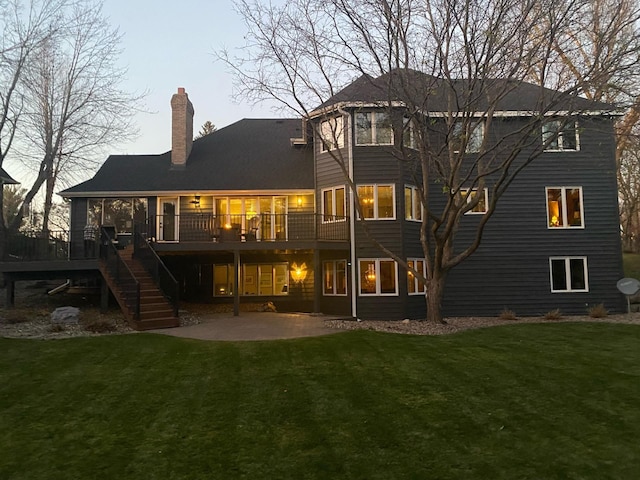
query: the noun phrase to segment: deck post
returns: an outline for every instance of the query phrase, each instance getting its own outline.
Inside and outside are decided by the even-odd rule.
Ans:
[[[315,313],[320,313],[321,290],[323,284],[322,271],[322,267],[320,257],[320,252],[317,247],[314,251],[314,277],[313,298],[314,296],[313,311]]]
[[[9,275],[5,274],[4,277],[6,292],[6,297],[5,304],[6,308],[11,308],[15,307],[15,280]]]
[[[234,252],[234,316],[239,316],[240,304],[239,284],[240,270],[240,255],[239,250],[235,249]]]
[[[108,310],[109,304],[109,288],[107,282],[102,276],[100,279],[101,289],[100,306],[100,310],[103,314]]]

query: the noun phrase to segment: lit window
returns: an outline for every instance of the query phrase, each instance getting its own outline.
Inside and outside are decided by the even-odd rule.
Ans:
[[[339,296],[343,296],[347,295],[347,283],[346,260],[337,260],[333,261],[329,261],[323,262],[323,294],[326,296],[331,296],[335,295]]]
[[[393,145],[393,134],[392,127],[389,115],[385,112],[362,112],[356,113],[355,119],[356,127],[356,145]]]
[[[577,123],[572,121],[567,122],[559,120],[555,120],[544,124],[542,128],[542,139],[545,151],[575,151],[579,150],[579,144]]]
[[[333,118],[320,122],[320,134],[321,144],[320,148],[322,152],[344,147],[344,141],[343,118],[341,116]]]
[[[286,263],[276,263],[274,264],[247,264],[243,265],[239,281],[240,295],[245,296],[267,296],[288,295],[289,286],[289,265]],[[219,265],[214,265],[214,296],[231,296],[235,293],[233,291],[234,279],[234,266],[231,264],[221,264]]]
[[[358,185],[357,190],[363,218],[376,220],[383,219],[395,219],[395,197],[393,185]]]
[[[477,122],[456,122],[453,127],[451,142],[453,143],[453,149],[456,153],[460,152],[464,148],[465,153],[476,153],[480,151],[484,137],[484,122],[481,121]]]
[[[338,221],[345,221],[345,187],[335,187],[322,190],[322,201],[323,223]]]
[[[582,191],[581,187],[547,187],[546,191],[547,196],[548,228],[583,228],[582,201]]]
[[[419,191],[416,187],[410,186],[405,186],[405,219],[408,220],[418,221],[422,221],[423,215],[423,206],[420,200],[420,195]]]
[[[426,292],[426,288],[424,283],[415,276],[411,271],[407,270],[408,292],[409,295],[422,295]],[[426,265],[424,259],[408,259],[407,264],[412,268],[426,277]]]
[[[460,191],[463,198],[466,198],[468,203],[474,203],[477,199],[477,203],[469,210],[465,212],[465,215],[470,214],[483,214],[487,213],[488,203],[488,191],[485,187],[480,193],[477,189],[463,189]]]
[[[361,259],[359,262],[359,291],[361,296],[384,296],[397,295],[397,265],[395,261],[388,259]]]
[[[586,257],[551,257],[550,262],[551,292],[584,292],[588,291],[588,280],[587,261]]]

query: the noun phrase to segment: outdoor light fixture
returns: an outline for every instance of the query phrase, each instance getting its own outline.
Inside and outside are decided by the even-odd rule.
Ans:
[[[298,196],[297,199],[297,206],[300,207],[302,206],[303,202],[303,200],[301,196]]]
[[[303,282],[306,278],[307,274],[307,266],[304,262],[299,266],[294,262],[291,267],[291,277],[294,282],[299,283]]]

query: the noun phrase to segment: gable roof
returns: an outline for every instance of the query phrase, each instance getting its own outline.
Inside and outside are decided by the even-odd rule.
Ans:
[[[491,79],[477,80],[459,79],[450,81],[410,69],[397,69],[374,78],[366,74],[360,77],[317,107],[312,114],[339,104],[355,106],[377,104],[384,106],[388,101],[406,103],[411,102],[426,112],[448,112],[448,97],[450,92],[457,92],[459,100],[467,102],[473,99],[475,110],[479,112],[487,109],[489,105],[487,98],[492,95],[501,94],[496,106],[496,111],[515,112],[539,112],[548,109],[552,111],[585,112],[589,111],[614,112],[616,107],[606,103],[589,100],[585,98],[556,91],[525,82],[507,79]]]
[[[0,168],[0,184],[18,184],[21,182],[19,182],[14,179],[1,167]]]
[[[182,191],[314,189],[313,153],[311,146],[292,146],[290,139],[303,136],[301,119],[244,119],[194,141],[185,169],[171,168],[171,151],[158,155],[110,155],[93,178],[59,193],[66,197],[123,193],[144,193]]]

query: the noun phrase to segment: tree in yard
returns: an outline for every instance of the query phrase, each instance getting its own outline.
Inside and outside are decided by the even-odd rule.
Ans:
[[[216,127],[211,121],[207,120],[203,125],[198,133],[198,134],[195,139],[201,138],[214,132],[218,129]]]
[[[26,194],[26,189],[15,185],[8,185],[3,188],[3,210],[4,218],[13,218],[17,213],[18,209],[22,208],[25,194]]]
[[[343,86],[356,83],[370,94],[366,102],[386,111],[386,120],[392,124],[395,142],[390,155],[414,173],[417,198],[423,210],[420,237],[427,267],[425,277],[371,233],[367,221],[357,221],[358,228],[368,233],[371,242],[426,284],[427,320],[442,322],[441,306],[447,274],[479,249],[486,226],[503,194],[517,177],[550,144],[557,141],[560,130],[590,102],[575,100],[575,94],[584,92],[575,76],[572,83],[559,70],[554,45],[564,42],[563,32],[584,13],[585,1],[486,0],[475,2],[452,0],[292,0],[283,6],[240,0],[236,7],[248,26],[247,45],[238,58],[221,51],[220,56],[235,73],[237,93],[254,101],[277,100],[288,110],[307,119],[317,135],[327,143],[340,144],[351,118],[343,111]],[[327,149],[343,173],[355,201],[359,219],[366,217],[349,161],[349,149]],[[466,243],[457,235],[462,217],[486,199],[468,192],[489,190],[485,213]],[[514,104],[514,93],[527,95],[527,112],[513,130],[503,128],[510,120],[503,115],[505,104]],[[538,132],[547,124],[551,126],[541,145]],[[342,114],[343,121],[323,122]],[[490,140],[492,132],[501,132]]]

